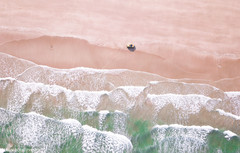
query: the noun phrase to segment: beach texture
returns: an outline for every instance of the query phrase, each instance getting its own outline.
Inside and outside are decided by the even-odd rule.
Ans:
[[[178,152],[217,152],[240,153],[240,21],[240,3],[236,0],[221,1],[217,0],[208,1],[204,0],[197,1],[185,0],[133,0],[129,1],[105,0],[100,1],[94,0],[51,0],[47,1],[37,0],[32,1],[28,0],[0,0],[0,153],[6,150],[13,152],[137,152],[161,153]],[[135,51],[128,50],[126,44],[133,43],[136,47]]]

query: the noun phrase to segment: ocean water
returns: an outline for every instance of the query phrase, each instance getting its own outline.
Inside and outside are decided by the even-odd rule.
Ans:
[[[1,67],[0,90],[0,149],[0,153],[7,149],[11,152],[107,152],[127,153],[130,152],[143,153],[152,153],[156,152],[163,153],[203,153],[207,152],[216,153],[240,153],[240,92],[225,92],[211,85],[196,83],[188,83],[154,76],[154,75],[126,70],[101,70],[85,68],[65,69],[56,69],[45,66],[41,66],[30,62],[9,57],[3,58],[1,62],[9,60],[14,61],[6,67]],[[15,63],[21,63],[21,69],[16,66]]]

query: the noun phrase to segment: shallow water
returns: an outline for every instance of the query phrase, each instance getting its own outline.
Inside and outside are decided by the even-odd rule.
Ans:
[[[240,152],[240,92],[226,92],[213,86],[206,84],[186,82],[164,78],[146,73],[137,72],[126,70],[101,70],[85,68],[67,69],[55,69],[45,66],[41,66],[22,60],[16,59],[24,66],[17,70],[13,71],[8,71],[2,67],[2,72],[0,80],[0,148],[7,148],[14,152],[24,151],[35,152],[155,152],[193,152],[231,152],[233,153]],[[9,56],[9,60],[17,60]]]

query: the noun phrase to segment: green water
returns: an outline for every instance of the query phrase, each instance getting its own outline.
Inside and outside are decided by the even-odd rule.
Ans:
[[[99,130],[110,131],[124,135],[130,139],[133,147],[132,152],[137,153],[144,153],[167,152],[180,152],[182,148],[186,142],[197,146],[197,148],[190,148],[189,152],[195,151],[198,152],[206,152],[215,153],[219,152],[228,153],[240,153],[240,140],[239,136],[235,136],[228,138],[226,138],[223,130],[219,130],[215,129],[205,134],[206,136],[201,143],[195,142],[194,138],[186,137],[178,132],[175,133],[176,129],[169,127],[163,130],[164,139],[163,137],[160,141],[156,141],[155,137],[156,135],[156,130],[152,130],[154,125],[151,121],[137,119],[123,113],[117,112],[110,112],[105,115],[102,122],[98,121],[101,113],[92,111],[93,112],[79,112],[76,118],[83,125],[88,125]],[[20,126],[20,124],[16,122],[14,118],[6,124],[0,126],[0,148],[6,148],[10,139],[13,144],[12,152],[34,152],[40,148],[19,144],[14,140],[18,140],[16,132],[17,127],[15,126]],[[67,135],[60,135],[63,137],[64,141],[60,144],[53,147],[52,152],[83,152],[82,147],[82,139],[83,139],[81,135],[77,136]],[[48,127],[49,128],[54,128],[57,131],[61,130],[65,130],[60,125],[54,123],[54,127],[51,126],[52,122],[47,120],[46,122],[50,122]],[[188,134],[188,128],[182,130]],[[95,140],[97,144],[98,139],[96,136]],[[121,122],[117,122],[120,118]],[[193,132],[194,134],[194,129],[191,129]],[[174,142],[179,140],[181,142]],[[100,150],[95,152],[102,152]],[[175,145],[179,143],[179,146]],[[55,127],[59,126],[59,128]],[[201,141],[197,139],[197,141]]]

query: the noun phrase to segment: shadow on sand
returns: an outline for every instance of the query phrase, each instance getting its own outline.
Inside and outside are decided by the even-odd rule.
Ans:
[[[134,47],[127,47],[129,51],[134,52],[136,49],[135,45]]]

